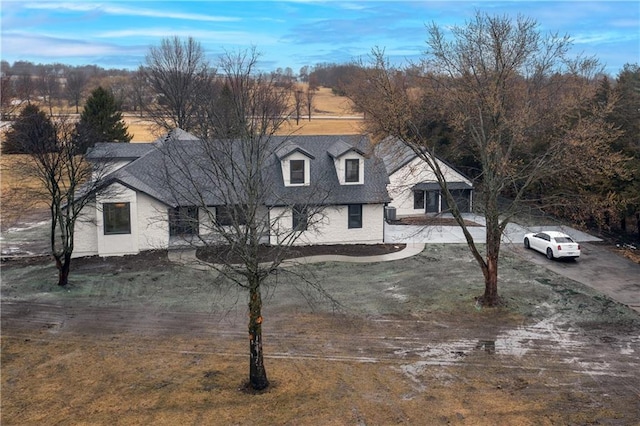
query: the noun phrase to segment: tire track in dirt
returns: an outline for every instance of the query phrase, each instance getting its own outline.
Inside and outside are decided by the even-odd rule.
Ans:
[[[610,388],[612,379],[620,389],[640,396],[640,387],[637,374],[640,369],[640,336],[628,336],[605,339],[590,338],[581,331],[562,327],[558,315],[531,325],[497,330],[493,336],[478,336],[471,330],[446,330],[446,340],[442,339],[443,329],[430,322],[422,322],[411,319],[368,319],[369,332],[363,332],[358,324],[353,324],[342,331],[331,327],[309,331],[294,324],[287,326],[277,322],[264,334],[267,358],[343,362],[373,363],[395,366],[416,382],[424,370],[432,366],[459,366],[483,368],[488,364],[493,368],[511,370],[515,368],[534,376],[551,371],[580,374],[589,377],[595,387]],[[184,342],[171,351],[187,354],[215,354],[233,357],[247,357],[245,352],[229,352],[227,343],[243,341],[246,337],[243,311],[220,313],[193,313],[83,306],[71,307],[53,304],[12,301],[2,301],[2,338],[32,338],[34,331],[39,332],[39,339],[78,342],[88,339],[108,341],[122,335],[137,336],[150,340],[177,335]],[[198,348],[188,343],[190,337],[198,338]]]

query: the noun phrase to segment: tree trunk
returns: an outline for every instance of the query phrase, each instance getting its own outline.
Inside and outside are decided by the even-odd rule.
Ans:
[[[68,283],[68,278],[70,270],[71,257],[71,253],[65,253],[59,256],[54,256],[56,262],[56,266],[58,270],[58,286],[66,286]]]
[[[488,206],[494,210],[488,210],[495,213],[486,217],[486,259],[483,271],[485,282],[485,290],[481,300],[483,306],[495,306],[499,303],[498,288],[498,264],[502,232],[497,212],[498,210],[495,202],[489,202]]]
[[[266,389],[269,385],[263,359],[262,332],[262,321],[261,310],[262,304],[259,284],[252,284],[250,288],[249,315],[250,362],[250,385],[255,390],[261,390]]]
[[[499,303],[498,288],[498,256],[491,254],[493,255],[487,255],[487,266],[485,274],[485,289],[484,294],[482,297],[482,302],[483,306],[495,306]]]

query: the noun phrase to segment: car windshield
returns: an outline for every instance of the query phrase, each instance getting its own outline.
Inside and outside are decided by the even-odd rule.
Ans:
[[[572,243],[574,242],[571,238],[567,237],[556,237],[555,240],[558,243]]]

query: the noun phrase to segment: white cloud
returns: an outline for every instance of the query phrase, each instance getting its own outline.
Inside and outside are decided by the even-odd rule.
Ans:
[[[137,37],[158,38],[158,39],[172,36],[185,37],[192,37],[203,44],[210,43],[233,44],[238,45],[255,43],[260,42],[260,45],[274,44],[278,42],[276,37],[269,35],[250,32],[238,31],[215,31],[186,28],[180,29],[161,27],[147,28],[116,30],[103,32],[95,35],[95,37],[108,39]]]
[[[78,12],[100,12],[112,15],[141,16],[147,17],[173,19],[212,22],[228,22],[239,21],[240,19],[235,17],[215,16],[202,14],[184,13],[171,11],[126,7],[118,5],[85,2],[73,3],[64,2],[60,3],[50,2],[41,2],[37,3],[27,3],[24,8],[33,9],[50,9],[58,11],[63,10]]]
[[[82,56],[94,56],[122,54],[122,47],[104,43],[91,43],[68,39],[63,39],[39,35],[37,36],[21,33],[13,33],[9,34],[3,34],[2,45],[3,55],[23,57],[33,56],[40,57],[57,57],[62,58]]]

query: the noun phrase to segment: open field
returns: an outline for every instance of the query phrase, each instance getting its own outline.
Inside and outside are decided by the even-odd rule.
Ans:
[[[91,424],[294,424],[298,425],[403,424],[545,425],[596,424],[635,425],[640,417],[640,385],[636,374],[640,365],[640,318],[634,312],[589,289],[505,250],[501,260],[500,289],[506,304],[499,309],[477,309],[472,298],[481,293],[482,279],[466,247],[459,245],[429,245],[421,255],[400,261],[364,265],[328,263],[293,270],[330,293],[337,305],[301,284],[297,275],[284,270],[271,277],[265,292],[265,339],[266,367],[273,387],[257,396],[242,391],[248,368],[245,296],[223,278],[167,262],[164,252],[121,258],[76,260],[69,289],[55,287],[55,270],[50,262],[10,262],[2,264],[2,425],[74,423]]]

